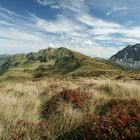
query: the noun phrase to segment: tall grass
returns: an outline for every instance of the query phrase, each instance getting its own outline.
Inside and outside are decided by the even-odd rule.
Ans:
[[[104,105],[111,100],[117,100],[119,103],[119,99],[124,101],[123,106],[126,100],[135,100],[140,103],[140,87],[138,82],[128,82],[108,80],[79,79],[75,80],[61,79],[45,79],[47,80],[35,81],[26,81],[22,82],[10,81],[6,81],[0,84],[0,140],[29,140],[33,139],[35,140],[48,139],[52,140],[57,139],[81,139],[87,137],[86,132],[84,128],[88,126],[87,124],[91,123],[92,117],[96,115],[97,106]],[[94,138],[98,139],[98,135],[94,134]],[[97,124],[102,122],[96,119]],[[134,113],[140,114],[140,110]],[[117,133],[116,129],[112,134]],[[126,111],[129,108],[125,107]],[[92,132],[91,128],[89,132],[93,133]],[[93,140],[93,137],[88,138]],[[85,129],[89,130],[89,127]],[[106,115],[105,118],[109,116]],[[82,130],[78,128],[82,128]]]

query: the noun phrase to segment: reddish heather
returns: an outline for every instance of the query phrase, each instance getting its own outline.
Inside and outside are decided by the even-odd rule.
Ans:
[[[112,99],[108,101],[107,102],[97,106],[96,109],[95,116],[94,114],[92,119],[93,121],[91,128],[94,133],[95,137],[99,139],[122,139],[140,139],[140,104],[134,99],[126,100],[128,99]]]
[[[90,94],[86,93],[82,93],[82,94],[77,90],[68,89],[64,89],[61,93],[61,95],[63,98],[63,99],[71,102],[75,104],[76,106],[81,108],[82,107],[85,105],[86,101],[90,101],[88,100],[92,98],[91,97]]]

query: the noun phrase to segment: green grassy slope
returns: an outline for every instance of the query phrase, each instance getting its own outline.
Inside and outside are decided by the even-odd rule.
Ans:
[[[13,55],[8,58],[7,64],[2,62],[0,67],[4,69],[4,74],[0,77],[2,78],[6,78],[10,79],[15,78],[15,79],[26,78],[38,78],[42,77],[63,76],[95,76],[104,75],[108,73],[117,73],[121,72],[121,69],[115,66],[110,65],[100,60],[94,59],[78,52],[72,51],[68,49],[62,47],[57,49],[52,48],[44,49],[46,50],[41,50],[38,52],[26,54],[21,54]],[[6,64],[6,68],[5,65],[5,64]]]

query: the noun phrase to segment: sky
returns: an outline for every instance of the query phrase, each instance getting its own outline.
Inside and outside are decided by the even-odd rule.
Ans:
[[[132,44],[140,43],[140,0],[87,0],[0,0],[0,54],[28,53],[29,52],[36,51],[50,47],[66,47],[70,49],[75,50],[93,57],[109,58],[127,45]]]

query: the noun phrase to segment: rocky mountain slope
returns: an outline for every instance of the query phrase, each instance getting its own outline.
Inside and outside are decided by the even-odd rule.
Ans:
[[[1,59],[0,70],[2,77],[9,78],[9,79],[14,77],[31,78],[49,77],[56,76],[98,76],[108,74],[117,73],[121,71],[118,67],[108,64],[101,60],[94,59],[81,53],[70,50],[66,48],[61,47],[61,48],[54,49],[56,48],[49,48],[32,53],[26,54],[20,54],[12,55],[8,57],[4,58]]]
[[[118,54],[113,55],[110,59],[110,61],[114,62],[126,68],[136,69],[140,69],[140,44],[136,44],[134,45],[129,45],[125,48],[117,53]]]

